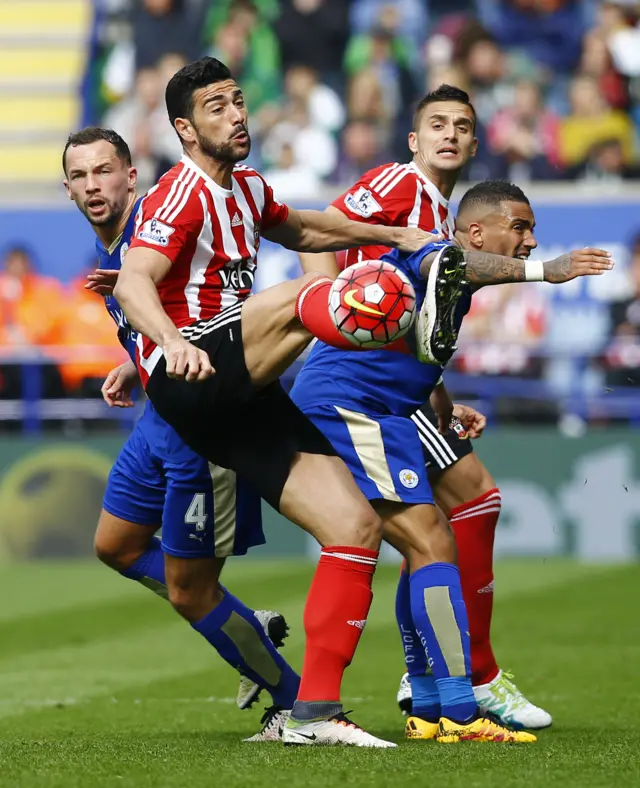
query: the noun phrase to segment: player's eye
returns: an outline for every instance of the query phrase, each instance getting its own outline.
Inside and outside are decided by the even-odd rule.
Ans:
[[[235,102],[236,106],[243,107],[244,107],[245,103],[244,98],[241,96],[240,96],[236,98]]]

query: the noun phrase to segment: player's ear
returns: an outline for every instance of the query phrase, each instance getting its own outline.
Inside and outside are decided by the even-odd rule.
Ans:
[[[128,168],[128,185],[130,190],[134,190],[137,184],[138,177],[138,173],[136,168],[132,166]]]
[[[471,157],[475,157],[477,153],[478,145],[478,139],[474,137],[474,138],[471,149],[470,155]]]
[[[175,128],[180,137],[183,142],[192,142],[196,141],[196,136],[195,131],[191,123],[188,119],[180,118],[176,118],[175,123]]]
[[[471,246],[475,249],[482,249],[484,244],[483,229],[482,224],[475,222],[470,222],[468,228],[467,235]]]
[[[413,154],[417,154],[417,134],[413,131],[411,131],[408,136],[408,146],[410,150]]]
[[[68,198],[73,201],[73,198],[69,187],[69,183],[67,179],[63,179],[63,184],[65,188]]]

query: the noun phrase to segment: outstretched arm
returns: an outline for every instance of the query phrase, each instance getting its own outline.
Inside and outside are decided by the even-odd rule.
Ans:
[[[524,260],[478,251],[465,250],[463,254],[467,264],[466,278],[470,284],[478,287],[488,285],[532,281],[546,281],[552,283],[565,283],[580,276],[593,275],[600,275],[614,267],[614,262],[609,252],[595,248],[585,248],[564,254],[550,261],[542,262]],[[426,256],[420,267],[421,275],[426,278],[436,254]]]
[[[310,210],[297,211],[290,208],[287,220],[263,233],[267,239],[298,252],[331,252],[360,246],[377,245],[396,248],[409,253],[416,252],[433,240],[434,236],[418,228],[402,227],[394,227],[356,222],[347,219],[342,212],[332,207],[323,212]]]

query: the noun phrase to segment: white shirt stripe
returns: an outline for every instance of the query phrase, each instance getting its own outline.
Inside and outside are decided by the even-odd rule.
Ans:
[[[184,292],[188,307],[189,316],[196,320],[201,318],[200,288],[205,282],[207,268],[210,262],[213,237],[212,226],[205,195],[200,191],[199,197],[203,208],[204,222],[197,243],[195,252],[191,261],[189,281],[185,287]]]
[[[416,179],[416,194],[413,207],[407,221],[407,227],[418,227],[420,218],[422,203],[422,194],[423,188],[420,181]]]
[[[393,173],[400,167],[400,163],[395,163],[390,166],[386,168],[373,179],[372,179],[368,186],[372,189],[378,190],[378,187],[383,185],[383,181],[385,181],[393,177]]]
[[[163,204],[157,213],[157,218],[166,222],[166,218],[180,199],[185,187],[185,184],[192,175],[192,170],[183,169],[172,185],[170,190]]]
[[[405,165],[397,171],[394,178],[390,182],[385,185],[383,189],[378,190],[380,197],[384,197],[397,186],[400,181],[410,172],[409,168]]]

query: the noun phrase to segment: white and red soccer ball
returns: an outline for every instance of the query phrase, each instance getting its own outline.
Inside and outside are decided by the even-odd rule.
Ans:
[[[413,323],[416,310],[416,298],[414,288],[406,275],[392,264],[378,260],[372,260],[354,264],[343,270],[332,284],[329,303],[330,314],[337,328],[344,337],[357,346],[370,349],[380,347],[396,340],[405,335]]]

